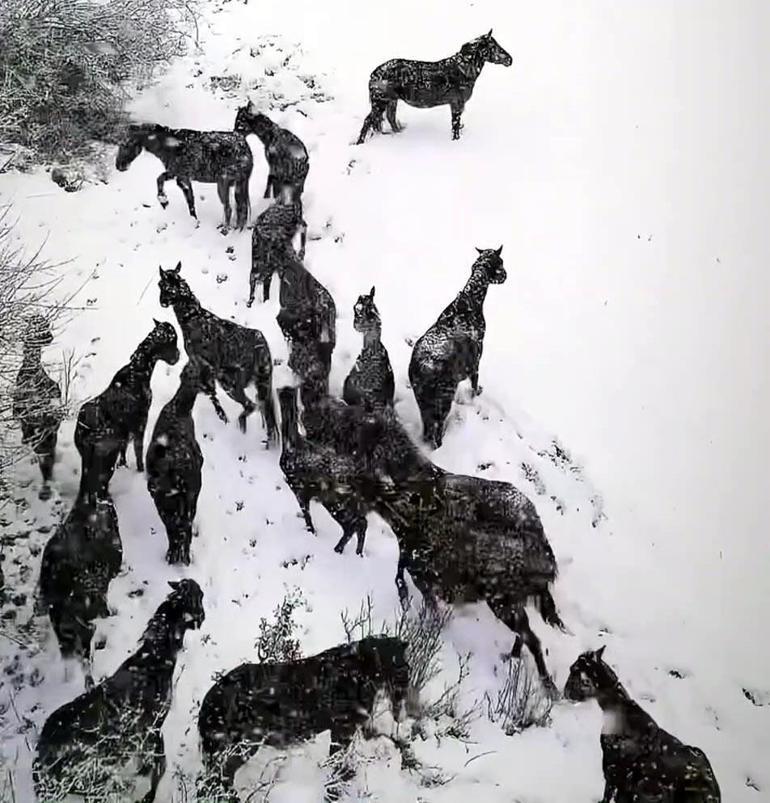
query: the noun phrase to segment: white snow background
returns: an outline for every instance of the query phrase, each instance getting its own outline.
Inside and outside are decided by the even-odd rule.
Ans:
[[[728,803],[770,800],[770,639],[768,595],[768,299],[768,5],[759,2],[546,0],[542,1],[253,2],[205,4],[200,52],[191,52],[131,104],[137,119],[199,129],[229,129],[246,96],[306,142],[312,162],[305,195],[309,268],[333,294],[339,313],[331,389],[337,393],[361,346],[352,326],[352,305],[373,283],[397,383],[397,410],[414,436],[420,417],[406,378],[410,346],[464,284],[477,247],[503,247],[508,282],[489,288],[480,398],[462,385],[436,462],[450,470],[512,481],[535,501],[561,569],[553,594],[572,637],[553,631],[531,613],[558,686],[578,652],[607,643],[606,657],[630,692],[667,730],[708,754]],[[216,674],[254,657],[259,618],[270,616],[288,588],[301,587],[309,605],[300,615],[303,652],[310,655],[343,640],[340,610],[355,610],[370,592],[378,619],[394,618],[396,539],[373,515],[364,559],[332,552],[339,530],[325,511],[313,505],[319,537],[307,534],[255,414],[244,437],[233,422],[239,408],[220,394],[232,423],[221,424],[204,397],[195,406],[196,427],[206,462],[191,568],[182,572],[165,565],[166,536],[133,459],[112,481],[124,548],[124,571],[109,589],[114,616],[98,624],[107,646],[95,653],[96,676],[109,675],[130,652],[173,577],[190,574],[204,589],[207,618],[201,631],[188,634],[179,658],[173,706],[164,729],[169,766],[157,799],[182,800],[174,772],[194,773],[198,765],[196,709]],[[157,319],[175,320],[158,302],[157,269],[182,261],[184,275],[207,309],[264,330],[276,359],[287,355],[275,318],[278,299],[246,309],[251,233],[218,234],[221,209],[214,186],[194,185],[202,225],[194,229],[180,191],[171,184],[166,212],[155,200],[160,162],[143,153],[127,172],[67,195],[43,172],[0,175],[0,200],[12,203],[23,242],[62,266],[62,294],[87,282],[75,300],[85,308],[58,336],[47,357],[71,348],[82,357],[73,392],[81,401],[101,391]],[[471,741],[415,742],[417,756],[457,777],[447,785],[425,789],[399,767],[392,750],[362,769],[348,800],[512,803],[580,803],[600,799],[602,788],[599,707],[560,702],[547,726],[509,737],[482,717],[473,725]],[[492,27],[514,66],[486,66],[465,111],[462,140],[451,142],[448,107],[425,111],[398,106],[406,131],[353,145],[367,110],[368,72],[389,57],[441,59]],[[65,675],[52,632],[43,618],[30,629],[42,648],[31,657],[12,640],[0,638],[3,672],[0,706],[5,771],[13,774],[16,801],[32,800],[29,770],[36,731],[51,711],[83,690],[80,673]],[[76,497],[79,469],[71,419],[62,426],[53,500],[39,503],[37,467],[26,463],[16,472],[16,506],[0,511],[7,586],[32,596],[42,544]],[[472,672],[463,691],[468,701],[499,688],[512,635],[482,604],[457,609],[447,632],[438,690],[456,674],[456,654],[472,651]],[[270,801],[320,801],[321,739],[285,765]],[[183,361],[155,369],[149,429],[174,390]],[[252,216],[262,211],[266,164],[253,137]],[[573,457],[571,464],[548,459],[554,437]],[[522,462],[537,470],[542,486],[525,478]],[[30,598],[18,617],[32,617]],[[233,79],[212,89],[216,75]]]

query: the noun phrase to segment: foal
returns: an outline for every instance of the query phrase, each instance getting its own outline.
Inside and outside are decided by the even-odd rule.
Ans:
[[[602,803],[635,803],[720,803],[721,793],[710,763],[701,749],[685,744],[661,728],[628,694],[613,671],[603,660],[604,646],[598,650],[581,654],[571,667],[565,690],[565,698],[577,702],[596,698],[605,717],[600,740],[602,749],[605,786]]]
[[[28,319],[23,341],[23,358],[13,392],[12,415],[19,422],[22,432],[22,442],[31,447],[37,457],[43,481],[38,497],[43,500],[50,498],[50,488],[59,428],[64,414],[60,404],[61,394],[59,385],[46,373],[41,360],[42,348],[51,344],[53,337],[49,322],[41,315],[33,315]]]
[[[173,129],[155,124],[129,125],[127,137],[119,146],[115,164],[118,171],[125,171],[144,149],[158,158],[164,165],[164,172],[159,175],[157,181],[158,200],[164,209],[169,205],[164,189],[164,183],[173,177],[185,196],[190,214],[197,221],[192,181],[217,184],[218,194],[224,210],[224,220],[219,229],[225,234],[229,229],[231,220],[230,190],[234,186],[237,226],[241,231],[248,221],[249,207],[248,183],[253,167],[252,153],[243,135],[229,131],[204,132],[186,129]]]
[[[403,130],[396,118],[397,102],[402,100],[410,105],[421,108],[449,105],[451,109],[452,123],[452,139],[460,139],[461,115],[485,63],[490,63],[510,66],[513,58],[494,40],[491,29],[487,34],[463,45],[459,52],[450,57],[437,62],[429,62],[400,59],[389,60],[376,68],[370,75],[369,90],[371,109],[365,120],[357,143],[362,144],[370,130],[382,131],[382,120],[384,113],[394,133]]]

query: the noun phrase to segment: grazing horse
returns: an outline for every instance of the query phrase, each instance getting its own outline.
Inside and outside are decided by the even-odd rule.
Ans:
[[[419,407],[423,425],[423,439],[435,448],[442,446],[444,423],[450,411],[459,381],[469,378],[474,395],[479,394],[478,374],[486,327],[483,306],[489,285],[503,283],[507,277],[501,256],[502,246],[497,249],[477,249],[479,256],[472,265],[470,278],[451,304],[444,309],[434,324],[419,338],[414,347],[409,366],[409,378]]]
[[[258,112],[250,100],[247,105],[238,109],[234,126],[235,131],[245,136],[251,133],[255,134],[263,144],[269,171],[264,198],[269,198],[272,192],[273,199],[283,195],[287,201],[300,201],[304,189],[304,185],[309,169],[309,157],[305,146],[299,138],[288,130],[280,127],[265,115]]]
[[[394,397],[394,377],[387,350],[381,340],[382,325],[380,315],[374,302],[375,287],[372,287],[369,294],[360,295],[354,306],[354,329],[363,335],[363,347],[353,367],[345,380],[343,388],[343,398],[346,403],[375,406],[380,405],[393,405]]]
[[[42,315],[33,315],[28,319],[23,341],[23,359],[12,394],[13,399],[12,410],[13,417],[19,422],[22,432],[22,442],[31,447],[37,457],[43,481],[38,497],[43,500],[50,498],[50,488],[59,429],[63,416],[60,386],[46,373],[41,360],[42,348],[52,343],[53,337],[49,322]]]
[[[159,607],[148,624],[137,651],[123,662],[113,675],[53,712],[47,719],[38,739],[33,774],[39,801],[70,800],[69,795],[79,795],[89,801],[128,800],[145,790],[136,790],[140,779],[149,785],[149,791],[140,799],[145,803],[152,803],[166,766],[162,727],[172,704],[173,676],[186,631],[200,628],[205,618],[202,590],[194,580],[186,579],[169,583],[172,591]]]
[[[164,307],[172,306],[183,333],[185,349],[190,358],[196,358],[211,368],[213,375],[231,398],[242,406],[243,410],[238,420],[242,431],[246,431],[246,419],[257,407],[245,393],[245,388],[254,382],[267,433],[268,443],[273,442],[277,434],[276,419],[272,390],[272,360],[267,340],[259,330],[244,327],[218,317],[202,307],[187,283],[181,276],[181,261],[171,270],[159,269],[160,304]]]
[[[412,106],[426,108],[444,105],[450,105],[452,120],[452,139],[460,139],[461,115],[485,63],[499,64],[510,67],[513,58],[494,40],[491,28],[489,33],[463,45],[457,54],[437,62],[428,62],[403,59],[392,59],[378,66],[370,75],[369,90],[371,109],[364,122],[358,141],[361,145],[370,130],[382,131],[382,120],[384,113],[394,133],[402,129],[396,118],[397,102],[402,100]]]
[[[604,646],[598,650],[581,654],[571,667],[565,690],[565,697],[574,702],[596,699],[603,712],[604,723],[600,739],[603,756],[603,771],[606,785],[601,803],[720,803],[721,792],[708,758],[700,748],[687,745],[661,728],[629,695],[614,672],[603,660]]]
[[[197,221],[192,181],[217,184],[218,193],[224,209],[224,220],[219,229],[225,234],[229,229],[231,221],[230,189],[234,187],[237,226],[241,231],[249,220],[249,197],[248,184],[253,166],[252,152],[243,135],[229,131],[204,132],[186,129],[173,129],[155,124],[129,125],[126,139],[119,146],[115,164],[118,171],[125,171],[144,149],[158,158],[164,165],[164,172],[159,175],[157,181],[158,200],[164,209],[169,205],[163,186],[167,180],[174,178],[185,196],[190,214]]]
[[[117,372],[106,390],[98,396],[82,405],[78,415],[74,440],[82,461],[82,476],[88,476],[88,485],[92,493],[99,487],[108,485],[116,465],[126,465],[126,452],[129,441],[133,439],[137,471],[144,471],[143,453],[145,429],[152,400],[151,379],[154,368],[159,359],[173,366],[179,359],[176,330],[171,323],[154,320],[154,328],[141,342],[131,356],[128,363]]]
[[[291,662],[254,664],[244,663],[221,677],[204,697],[198,720],[204,763],[220,793],[233,794],[233,778],[238,770],[263,745],[284,749],[310,739],[327,730],[331,730],[331,754],[343,750],[349,745],[357,730],[369,720],[378,691],[384,690],[390,698],[395,719],[406,701],[409,682],[409,665],[406,655],[407,643],[398,637],[372,636],[359,641],[334,647],[316,655]]]

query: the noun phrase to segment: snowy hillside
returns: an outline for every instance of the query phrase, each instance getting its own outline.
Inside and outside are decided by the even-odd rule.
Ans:
[[[396,0],[376,5],[339,1],[210,2],[205,7],[200,46],[132,102],[135,118],[178,127],[228,130],[246,97],[306,142],[311,158],[303,211],[309,226],[306,265],[333,295],[339,312],[331,389],[337,396],[362,344],[352,325],[352,303],[373,285],[396,380],[396,410],[415,439],[420,431],[418,409],[406,380],[411,346],[464,284],[478,248],[502,246],[508,281],[489,290],[479,398],[462,384],[436,462],[449,470],[513,482],[535,502],[561,569],[553,594],[571,636],[551,630],[533,610],[531,619],[560,688],[577,653],[601,646],[627,689],[665,729],[708,754],[727,802],[752,803],[770,797],[770,649],[764,614],[768,614],[767,475],[768,344],[766,255],[767,161],[755,143],[767,140],[766,66],[754,55],[769,14],[746,1],[729,10],[715,2],[647,3]],[[111,482],[124,546],[124,571],[109,588],[113,616],[99,622],[94,674],[108,676],[131,651],[172,578],[192,575],[205,591],[206,620],[201,631],[188,634],[179,660],[173,707],[163,729],[169,765],[157,799],[181,802],[198,765],[197,709],[214,676],[254,657],[260,623],[292,588],[301,588],[306,604],[298,613],[304,655],[343,641],[342,610],[354,611],[371,594],[376,619],[394,621],[396,540],[380,519],[371,515],[364,559],[334,553],[338,527],[319,506],[312,507],[319,537],[308,535],[255,414],[244,436],[234,424],[239,407],[219,394],[232,423],[222,424],[204,397],[196,403],[195,422],[205,461],[192,566],[180,571],[165,564],[166,537],[145,483],[131,461]],[[80,401],[99,393],[157,319],[175,321],[158,303],[158,268],[182,263],[182,273],[208,310],[264,331],[276,361],[275,388],[290,380],[275,298],[247,309],[251,232],[219,234],[221,208],[213,185],[194,185],[201,226],[195,229],[178,188],[168,184],[169,208],[158,207],[155,182],[162,165],[144,152],[125,174],[110,169],[107,182],[64,194],[44,172],[0,175],[0,202],[13,204],[23,242],[60,266],[62,295],[75,290],[82,310],[57,337],[47,356],[71,349],[81,358],[72,394]],[[433,787],[404,771],[383,742],[367,749],[383,753],[362,767],[347,800],[510,803],[588,803],[602,796],[599,707],[559,701],[547,726],[508,737],[481,713],[467,738],[415,741],[416,756],[451,780]],[[52,500],[38,501],[36,466],[23,464],[12,479],[16,503],[0,510],[6,586],[21,599],[1,638],[0,721],[4,768],[0,796],[32,801],[29,771],[36,732],[50,712],[84,688],[74,666],[65,674],[47,619],[33,617],[32,600],[42,546],[77,493],[80,468],[71,419],[62,426]],[[465,110],[462,140],[451,142],[449,108],[424,111],[398,106],[405,131],[353,145],[366,112],[368,72],[391,56],[441,59],[490,28],[514,59],[512,68],[487,65]],[[457,608],[445,635],[442,674],[428,692],[437,694],[457,677],[457,655],[473,653],[461,696],[468,707],[501,687],[513,636],[482,604]],[[269,798],[274,803],[320,801],[325,743],[291,756]],[[183,361],[155,369],[149,428],[176,388]],[[250,140],[256,156],[251,185],[252,218],[262,210],[266,166],[256,138]]]

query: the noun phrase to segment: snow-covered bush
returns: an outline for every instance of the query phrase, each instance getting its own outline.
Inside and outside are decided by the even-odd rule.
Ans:
[[[297,625],[294,619],[294,614],[297,609],[305,605],[305,600],[300,589],[296,588],[285,595],[280,605],[274,609],[274,622],[269,622],[265,617],[261,618],[259,626],[259,636],[255,645],[258,661],[264,663],[296,661],[301,658],[302,654],[299,641],[296,637]]]
[[[535,667],[528,655],[523,652],[517,660],[512,658],[508,664],[508,671],[502,687],[493,698],[488,692],[485,696],[489,719],[499,724],[508,736],[534,725],[545,725],[552,707],[552,700],[544,687]]]
[[[112,140],[116,125],[120,122],[127,89],[131,82],[146,79],[159,67],[184,51],[188,37],[196,22],[195,0],[4,0],[0,5],[0,139],[28,146],[44,156],[65,157],[87,153],[93,139]]]

